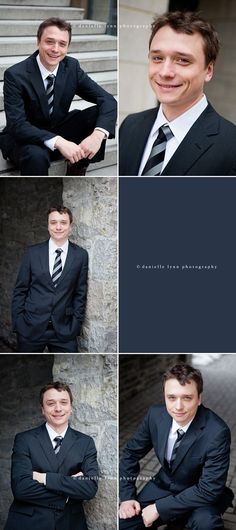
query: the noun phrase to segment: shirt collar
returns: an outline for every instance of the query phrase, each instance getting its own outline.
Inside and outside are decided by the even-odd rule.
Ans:
[[[177,139],[180,143],[195,122],[208,105],[207,99],[204,94],[200,101],[199,101],[189,109],[174,120],[169,122],[165,116],[162,109],[162,105],[160,105],[156,119],[152,128],[151,135],[155,136],[160,127],[161,127],[165,124],[168,124],[173,134]]]
[[[53,71],[48,71],[42,63],[40,59],[39,53],[36,57],[37,62],[40,70],[41,75],[44,81],[48,76],[48,75],[53,74],[55,76],[56,76],[58,71],[59,65],[59,63]]]
[[[55,437],[60,436],[63,438],[64,438],[68,428],[68,425],[65,430],[59,434],[60,433],[56,432],[46,421],[46,423],[45,425],[49,435],[51,441],[53,441]]]
[[[50,236],[49,243],[49,251],[50,253],[54,253],[58,248],[63,249],[61,250],[65,253],[67,253],[68,249],[69,242],[68,238],[67,241],[62,245],[57,245],[51,237]]]
[[[180,429],[184,431],[186,433],[188,429],[194,418],[192,418],[189,423],[184,426],[180,426],[173,418],[172,422],[171,431],[172,434],[176,434],[178,429]]]

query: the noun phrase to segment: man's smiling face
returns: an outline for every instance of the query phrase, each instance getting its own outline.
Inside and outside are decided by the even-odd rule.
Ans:
[[[194,33],[190,35],[174,31],[170,26],[164,26],[158,30],[151,42],[149,54],[149,80],[159,102],[162,103],[164,113],[168,120],[172,120],[179,116],[200,100],[203,94],[204,83],[211,80],[213,73],[213,63],[206,65],[203,45],[204,43],[202,36],[198,33]]]
[[[69,35],[68,31],[61,30],[56,26],[49,26],[44,29],[41,37],[38,41],[38,47],[40,59],[45,68],[50,71],[53,71],[59,63],[61,61],[62,61],[67,53],[69,44]]]

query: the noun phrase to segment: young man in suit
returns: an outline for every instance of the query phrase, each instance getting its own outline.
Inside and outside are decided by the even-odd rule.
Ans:
[[[184,527],[180,523],[193,530],[223,530],[224,526],[221,516],[232,501],[233,492],[225,486],[229,464],[230,446],[230,430],[221,418],[201,404],[203,383],[200,371],[184,363],[180,363],[174,366],[163,375],[165,405],[152,406],[137,431],[125,447],[120,468],[120,529],[140,530],[146,527],[157,528],[165,523],[169,523],[168,528],[178,530]],[[137,497],[135,483],[139,471],[139,461],[153,448],[162,468],[145,486]]]
[[[88,255],[86,250],[68,240],[73,220],[71,212],[66,206],[51,207],[48,212],[48,228],[50,239],[44,242],[28,247],[23,257],[13,293],[12,306],[12,315],[13,329],[17,332],[18,346],[17,351],[26,353],[43,352],[47,345],[49,352],[77,352],[77,342],[76,338],[80,333],[85,312],[87,289]]]
[[[40,394],[40,402],[42,413],[46,420],[44,424],[16,435],[13,448],[11,480],[14,499],[9,511],[8,519],[4,530],[88,530],[83,509],[83,500],[90,500],[95,496],[97,489],[98,469],[95,444],[91,437],[73,429],[69,425],[69,419],[72,409],[73,396],[68,385],[61,382],[54,382],[42,387]]]
[[[57,158],[61,155],[69,162],[68,174],[85,174],[85,169],[90,162],[96,162],[104,159],[105,139],[114,137],[116,117],[116,102],[114,98],[86,75],[75,58],[66,56],[71,39],[71,24],[59,18],[49,18],[40,24],[37,35],[38,50],[27,59],[7,69],[4,75],[4,103],[7,121],[7,125],[0,139],[0,144],[4,158],[10,158],[20,169],[22,175],[48,175],[48,170],[51,160]],[[96,105],[82,111],[76,110],[69,112],[70,106],[75,94]]]
[[[120,175],[137,175],[150,176],[161,175],[210,175],[236,175],[236,127],[217,113],[210,104],[204,94],[204,85],[211,80],[215,63],[219,50],[219,39],[214,27],[194,12],[170,12],[156,18],[153,23],[149,46],[149,80],[160,106],[149,110],[130,115],[123,122],[120,129]]]

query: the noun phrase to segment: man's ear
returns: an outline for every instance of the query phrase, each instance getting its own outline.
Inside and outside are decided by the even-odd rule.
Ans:
[[[210,62],[207,67],[206,75],[205,78],[205,82],[209,82],[212,78],[214,73],[214,63],[212,62]]]
[[[200,406],[202,402],[202,394],[203,393],[199,394],[199,400],[198,405]]]

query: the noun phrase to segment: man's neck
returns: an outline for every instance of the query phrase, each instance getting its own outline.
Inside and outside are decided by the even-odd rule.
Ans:
[[[184,106],[174,106],[162,104],[162,111],[166,118],[167,118],[168,122],[170,122],[174,120],[186,112],[191,108],[195,106],[202,98],[204,94],[202,93],[201,93],[198,98],[191,102],[187,105],[183,107]]]

